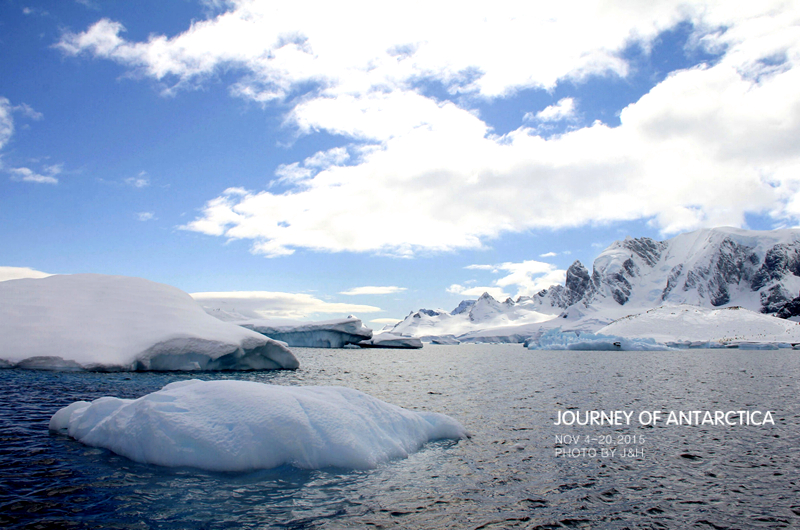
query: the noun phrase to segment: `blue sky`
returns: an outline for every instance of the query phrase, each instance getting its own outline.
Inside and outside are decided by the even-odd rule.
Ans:
[[[758,229],[795,226],[800,212],[800,67],[800,15],[795,3],[667,2],[640,6],[614,2],[547,5],[506,2],[471,10],[458,3],[293,3],[181,0],[152,2],[0,0],[0,270],[19,275],[18,267],[53,273],[91,272],[137,276],[175,285],[188,292],[216,292],[219,300],[266,316],[323,319],[354,313],[375,328],[421,307],[449,309],[487,289],[496,296],[528,294],[563,279],[564,271],[576,258],[588,266],[606,245],[627,235],[663,238],[702,227],[729,225]]]

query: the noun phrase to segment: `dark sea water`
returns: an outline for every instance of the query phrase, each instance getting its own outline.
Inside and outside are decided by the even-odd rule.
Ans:
[[[208,373],[189,375],[161,373],[107,374],[0,370],[0,528],[293,528],[497,529],[502,528],[800,528],[800,351],[563,352],[527,351],[519,345],[427,346],[421,350],[350,350],[294,349],[303,367],[293,372]],[[230,474],[143,465],[47,431],[49,417],[63,405],[106,395],[135,398],[185,377],[245,379],[283,385],[345,385],[406,408],[443,412],[461,421],[473,435],[470,440],[433,442],[409,457],[366,471],[280,469]],[[637,414],[653,410],[770,410],[775,426],[638,425]],[[636,412],[631,426],[554,426],[559,411],[624,410]],[[576,448],[596,449],[597,456],[557,457],[555,451],[569,447],[556,436],[580,435]],[[601,457],[602,449],[616,448],[615,457]]]

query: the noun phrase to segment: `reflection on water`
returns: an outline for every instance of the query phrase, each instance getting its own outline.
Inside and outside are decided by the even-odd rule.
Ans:
[[[87,447],[63,436],[47,433],[51,414],[72,401],[103,396],[137,397],[190,374],[77,374],[2,370],[0,381],[0,528],[334,528],[371,526],[378,528],[765,528],[800,527],[800,382],[800,356],[794,351],[568,352],[527,351],[518,345],[427,346],[421,350],[341,350],[295,349],[303,367],[299,371],[198,375],[202,379],[235,378],[289,385],[347,385],[403,407],[447,413],[461,421],[473,436],[468,441],[432,443],[406,460],[391,462],[371,471],[274,469],[242,474],[214,473],[185,468],[171,469],[138,464],[103,450]],[[772,410],[775,426],[629,426],[613,427],[553,426],[558,410],[741,410]],[[614,457],[556,457],[557,435],[579,436],[575,448],[602,448],[597,437],[635,435],[646,440],[636,455],[623,459],[619,445]]]

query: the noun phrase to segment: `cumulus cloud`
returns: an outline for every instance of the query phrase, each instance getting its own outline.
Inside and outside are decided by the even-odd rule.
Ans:
[[[342,315],[381,312],[380,308],[367,305],[327,302],[308,294],[259,291],[232,291],[230,292],[212,292],[192,293],[191,296],[207,309],[218,309],[237,313],[247,318],[305,319],[317,314],[338,314]]]
[[[477,248],[503,233],[647,218],[665,234],[714,225],[744,226],[746,213],[767,214],[780,221],[800,219],[800,79],[800,37],[795,29],[800,7],[794,3],[631,2],[564,3],[494,3],[470,10],[449,2],[405,5],[403,10],[387,10],[378,2],[350,10],[331,2],[279,4],[243,0],[226,4],[229,10],[194,24],[175,38],[155,35],[143,42],[126,41],[122,24],[105,18],[81,33],[65,33],[57,46],[68,55],[86,54],[111,60],[164,83],[168,91],[194,87],[221,70],[240,73],[230,93],[268,105],[300,90],[284,120],[304,135],[323,131],[349,139],[346,160],[329,151],[277,168],[286,191],[227,191],[206,203],[199,216],[182,228],[227,238],[252,240],[252,251],[276,258],[299,250],[368,252],[410,257],[417,252]],[[526,87],[552,88],[564,80],[579,83],[592,75],[627,76],[629,68],[621,52],[636,42],[646,50],[660,33],[682,22],[694,27],[691,44],[722,55],[717,63],[674,72],[619,114],[621,125],[613,128],[599,122],[547,139],[525,125],[499,138],[464,98],[457,104],[428,97],[414,88],[420,80],[441,83],[450,93],[498,99]],[[540,124],[566,119],[575,114],[575,101],[567,98],[531,116]],[[519,54],[518,50],[545,50],[549,53]]]
[[[519,263],[509,262],[493,265],[471,265],[464,268],[471,270],[488,270],[495,274],[503,274],[503,276],[493,281],[491,287],[477,287],[465,288],[459,285],[452,285],[447,291],[456,294],[464,294],[479,295],[486,291],[496,298],[506,298],[510,295],[505,294],[505,288],[516,287],[516,296],[530,296],[544,289],[557,284],[563,284],[566,278],[566,270],[558,269],[554,265],[533,260],[527,260]]]
[[[43,278],[53,275],[27,267],[20,267],[0,266],[0,281],[4,281],[16,279],[29,278]]]
[[[394,286],[363,286],[340,292],[339,294],[352,296],[355,295],[381,295],[398,293],[406,290],[406,288]]]
[[[45,174],[38,173],[26,167],[13,168],[9,168],[8,172],[12,174],[12,180],[27,182],[51,184],[56,184],[59,182],[57,176],[62,170],[62,165],[52,165],[46,167],[44,172]]]
[[[569,120],[575,118],[575,103],[574,98],[569,97],[559,100],[555,105],[551,105],[536,113],[525,113],[524,120],[528,121],[551,122],[556,122],[564,120]]]
[[[510,295],[505,292],[502,288],[490,286],[478,287],[480,286],[472,287],[468,287],[458,284],[453,284],[446,289],[448,293],[470,297],[480,297],[482,294],[487,293],[497,300],[506,300]]]

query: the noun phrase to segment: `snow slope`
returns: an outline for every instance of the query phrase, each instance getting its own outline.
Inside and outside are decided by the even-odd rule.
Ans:
[[[442,414],[411,411],[379,400],[356,390],[340,387],[290,387],[231,380],[205,381],[192,380],[172,383],[160,390],[135,400],[104,397],[90,402],[76,402],[58,411],[49,422],[52,431],[66,431],[70,436],[87,445],[105,448],[138,462],[170,466],[187,466],[218,471],[241,471],[272,468],[286,464],[311,469],[333,466],[345,468],[372,468],[390,459],[403,458],[429,441],[446,438],[461,439],[467,437],[464,428],[455,420]]]
[[[711,309],[688,305],[671,306],[667,305],[621,319],[599,330],[598,333],[633,338],[652,338],[659,342],[714,342],[722,344],[737,344],[749,342],[770,343],[800,343],[800,324],[768,315],[758,313],[742,308]]]
[[[645,238],[629,238],[613,243],[596,258],[591,272],[577,260],[567,271],[565,284],[552,286],[532,296],[498,302],[486,293],[478,301],[465,300],[452,312],[422,309],[410,315],[391,330],[429,340],[453,335],[460,342],[520,342],[540,331],[558,327],[565,331],[594,332],[618,319],[667,304],[684,304],[707,308],[740,306],[755,312],[785,315],[800,314],[800,310],[789,312],[788,307],[800,291],[800,229],[753,231],[725,227],[699,230],[662,241]]]
[[[0,358],[17,367],[70,370],[220,370],[297,368],[299,363],[287,346],[252,331],[211,317],[186,293],[176,288],[138,278],[92,274],[53,275],[42,279],[22,279],[0,282]]]
[[[546,310],[529,299],[516,302],[510,298],[503,302],[498,301],[486,292],[477,301],[466,300],[450,313],[443,310],[431,310],[423,309],[412,313],[391,329],[392,333],[414,336],[427,341],[450,336],[460,337],[468,333],[503,327],[528,325],[543,322],[551,319],[563,310],[559,308]]]
[[[285,342],[290,346],[303,347],[330,348],[341,348],[348,344],[355,344],[372,338],[373,334],[372,330],[363,325],[361,320],[353,316],[342,319],[310,322],[266,320],[240,320],[231,322],[262,334],[273,339]]]

